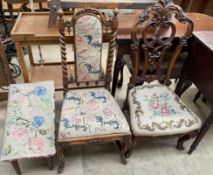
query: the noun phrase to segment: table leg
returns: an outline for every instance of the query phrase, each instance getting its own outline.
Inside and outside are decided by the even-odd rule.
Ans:
[[[188,150],[188,154],[191,154],[196,148],[200,142],[201,140],[205,135],[213,122],[213,110],[206,120],[203,125],[197,136],[195,140],[191,146],[189,152]]]
[[[31,46],[30,44],[27,44],[27,49],[30,63],[31,66],[34,66],[34,62],[33,57]]]
[[[175,93],[180,97],[186,89],[187,90],[192,84],[192,82],[187,72],[188,66],[186,65],[191,65],[187,62],[190,60],[187,59],[184,64],[183,69],[182,67],[180,78],[179,77],[177,85],[175,89]]]
[[[29,82],[29,76],[27,71],[26,64],[24,58],[23,51],[22,53],[22,48],[20,42],[15,42],[15,46],[16,46],[17,53],[19,60],[20,65],[23,77],[25,83],[28,82]]]

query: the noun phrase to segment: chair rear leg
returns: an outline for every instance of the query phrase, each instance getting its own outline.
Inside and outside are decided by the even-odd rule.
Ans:
[[[57,153],[59,161],[58,173],[62,173],[64,169],[65,164],[64,153],[64,149],[63,145],[59,144],[58,143],[57,149]]]
[[[47,163],[49,170],[53,170],[54,168],[54,163],[53,156],[46,158],[47,159]]]
[[[21,171],[19,166],[18,161],[12,161],[11,163],[17,174],[17,175],[21,175]]]
[[[120,71],[119,69],[120,75],[120,79],[118,80],[117,87],[121,87],[123,83],[123,74],[124,64],[121,64],[120,67]]]
[[[194,104],[200,96],[201,95],[201,91],[198,91],[193,100]]]
[[[188,154],[190,154],[195,150],[198,145],[209,129],[213,122],[213,110],[210,115],[208,117],[204,123],[197,136],[195,140],[191,146],[189,152],[188,150]]]

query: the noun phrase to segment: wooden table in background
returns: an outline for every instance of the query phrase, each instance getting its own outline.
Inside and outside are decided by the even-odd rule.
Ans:
[[[31,45],[54,44],[59,44],[59,34],[57,25],[52,28],[48,28],[48,22],[49,14],[44,12],[40,13],[39,12],[35,13],[22,13],[18,18],[15,24],[11,33],[11,36],[15,43],[19,59],[23,77],[25,82],[35,82],[47,80],[51,79],[55,81],[56,90],[62,90],[62,74],[61,69],[60,62],[56,63],[46,63],[42,66],[39,64],[35,64],[33,60],[33,56],[31,48]],[[120,52],[128,51],[128,49],[122,49],[125,47],[129,47],[130,41],[130,34],[131,28],[138,15],[139,14],[130,14],[126,15],[119,15],[118,42],[118,55],[121,55]],[[206,15],[193,13],[188,15],[194,20],[195,26],[195,31],[202,31],[213,30],[213,18]],[[27,46],[30,63],[31,68],[29,75],[26,67],[26,63],[21,48],[23,44]],[[115,90],[118,77],[118,72],[117,77],[115,76],[116,72],[115,68],[113,84],[112,90],[116,91]],[[115,66],[119,66],[119,63],[121,60],[119,56],[116,58],[116,62]],[[178,32],[182,33],[181,32],[182,27],[180,25],[178,28]]]
[[[190,50],[190,54],[183,67],[182,73],[181,75],[175,91],[179,96],[193,83],[194,83],[205,97],[209,103],[213,106],[213,31],[204,31],[200,32],[194,32],[192,46]],[[212,109],[211,113],[204,123],[196,139],[192,145],[189,152],[191,154],[195,149],[201,140],[208,130],[213,121],[213,111]]]
[[[61,7],[64,8],[89,8],[106,9],[112,9],[116,8],[121,9],[142,9],[152,4],[158,0],[60,0]],[[50,4],[51,0],[48,0],[48,4]]]

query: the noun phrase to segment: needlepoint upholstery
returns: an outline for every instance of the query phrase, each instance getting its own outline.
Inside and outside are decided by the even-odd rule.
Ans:
[[[102,27],[100,19],[94,16],[90,15],[84,15],[77,20],[75,27],[75,39],[76,59],[77,81],[81,82],[88,81],[96,81],[100,79],[101,71],[101,66],[102,42]]]
[[[55,154],[56,150],[55,150],[54,119],[55,115],[54,111],[55,107],[54,100],[54,85],[53,81],[47,81],[43,82],[35,83],[18,84],[14,84],[10,85],[9,90],[8,102],[3,143],[1,151],[1,161],[10,161],[25,158],[47,157]]]
[[[188,108],[185,105],[173,91],[168,87],[164,85],[157,85],[154,84],[150,85],[137,86],[130,90],[128,100],[130,107],[131,124],[134,135],[139,136],[158,136],[174,134],[179,134],[188,132],[199,129],[201,125],[200,119]]]
[[[69,140],[76,138],[86,137],[93,136],[97,136],[115,134],[130,134],[130,129],[126,119],[115,100],[107,90],[103,88],[93,88],[95,89],[90,89],[72,90],[67,93],[65,97],[62,109],[58,139],[58,141],[62,141]]]

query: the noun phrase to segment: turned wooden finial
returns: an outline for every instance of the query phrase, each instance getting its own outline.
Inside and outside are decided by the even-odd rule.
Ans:
[[[115,16],[116,18],[119,13],[119,9],[116,7],[113,11],[114,16]]]
[[[64,20],[63,17],[64,13],[62,9],[60,8],[57,13],[58,13],[59,18],[58,23],[58,27],[59,31],[63,32],[64,30],[64,26],[65,28],[64,24]]]

